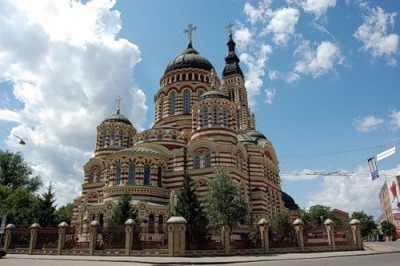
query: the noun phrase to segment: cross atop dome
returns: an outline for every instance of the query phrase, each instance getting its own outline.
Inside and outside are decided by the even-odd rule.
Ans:
[[[228,29],[229,35],[232,35],[232,31],[234,24],[232,22],[228,22],[230,23],[225,27]]]
[[[195,26],[191,23],[189,23],[188,27],[182,32],[188,35],[189,44],[190,43],[192,43],[192,34],[195,30],[196,32],[197,26]]]
[[[121,96],[118,96],[117,100],[116,98],[117,108],[117,114],[120,114],[120,107],[122,99]]]

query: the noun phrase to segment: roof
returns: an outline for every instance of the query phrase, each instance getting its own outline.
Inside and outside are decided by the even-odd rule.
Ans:
[[[102,123],[102,124],[107,123],[122,123],[133,126],[132,125],[132,123],[124,116],[119,113],[119,111],[116,111],[118,112],[114,114],[105,119]]]
[[[209,71],[214,68],[213,66],[209,61],[209,60],[199,54],[197,50],[193,48],[192,44],[190,41],[186,49],[182,51],[182,53],[170,62],[167,67],[164,73],[165,74],[166,74],[171,71],[178,69],[189,68],[196,68],[203,69]]]

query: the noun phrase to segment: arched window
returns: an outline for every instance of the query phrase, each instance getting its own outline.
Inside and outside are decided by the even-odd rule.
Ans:
[[[219,118],[218,120],[219,112],[218,107],[216,107],[214,106],[212,110],[213,114],[213,118],[212,122],[213,120],[213,125],[218,125],[218,122]]]
[[[100,170],[95,170],[93,173],[93,182],[100,182],[100,178],[101,174]]]
[[[154,233],[155,229],[154,231],[154,221],[155,219],[154,214],[150,214],[149,217],[148,230],[150,233]]]
[[[163,225],[164,221],[163,223],[164,218],[163,220],[163,216],[161,213],[158,217],[158,229],[159,233],[163,233],[164,232]]]
[[[90,183],[94,182],[94,174],[92,171],[89,175],[88,183],[89,182]]]
[[[163,118],[164,108],[164,100],[163,96],[160,100],[160,117]]]
[[[205,92],[203,90],[198,90],[197,93],[197,97],[199,100],[200,96]]]
[[[228,126],[228,116],[227,111],[225,108],[223,111],[223,124],[226,126]]]
[[[110,142],[110,146],[114,146],[115,140],[115,131],[113,130],[111,131]]]
[[[206,153],[204,156],[204,167],[211,167],[211,157],[210,153]]]
[[[169,100],[170,102],[169,114],[171,115],[175,114],[176,108],[176,95],[175,91],[172,91],[170,94]]]
[[[144,185],[150,185],[150,165],[146,164],[145,166],[144,164]]]
[[[100,226],[103,226],[104,224],[104,214],[100,214],[99,219]]]
[[[232,102],[235,102],[235,98],[234,91],[232,88],[229,92],[229,97]]]
[[[208,124],[208,109],[209,108],[205,107],[202,112],[202,126],[207,126]]]
[[[193,164],[195,169],[196,169],[200,168],[200,157],[199,155],[195,155],[193,159]]]
[[[119,132],[119,146],[122,147],[123,147],[124,143],[124,134],[122,130]]]
[[[107,132],[105,131],[103,131],[102,134],[102,145],[103,147],[107,147],[107,139],[106,141],[107,136]]]
[[[189,90],[185,90],[183,94],[183,113],[185,114],[189,114],[190,112],[190,92]]]
[[[114,183],[115,184],[117,185],[120,184],[121,178],[121,164],[118,164],[116,167],[116,171]]]
[[[161,187],[162,185],[162,168],[160,167],[158,167],[157,176],[157,183],[158,187]]]
[[[135,184],[136,167],[137,166],[133,163],[129,164],[128,180],[128,184]]]

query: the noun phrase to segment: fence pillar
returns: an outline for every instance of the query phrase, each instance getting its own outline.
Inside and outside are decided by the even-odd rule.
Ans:
[[[37,223],[35,223],[30,226],[31,231],[30,239],[29,250],[28,254],[33,254],[33,251],[36,245],[38,233],[38,230],[42,227]]]
[[[269,229],[268,222],[265,218],[262,218],[258,223],[258,224],[260,231],[261,240],[261,244],[264,249],[265,253],[269,254],[269,237],[268,233]]]
[[[14,228],[15,230],[15,225],[13,224],[8,224],[5,229],[5,233],[4,246],[4,250],[6,253],[11,244],[12,238],[12,232]]]
[[[221,239],[224,251],[225,251],[225,254],[229,254],[230,250],[230,229],[229,225],[222,225],[221,230]]]
[[[168,245],[169,255],[172,256],[183,256],[185,255],[186,243],[186,225],[187,221],[182,217],[172,217],[167,221],[168,229]]]
[[[124,223],[125,227],[125,255],[129,256],[131,251],[134,244],[134,236],[135,222],[133,219],[129,219]]]
[[[59,231],[58,243],[57,250],[57,254],[60,255],[61,255],[61,252],[64,248],[66,236],[66,228],[70,227],[69,226],[66,222],[62,222],[58,225]]]
[[[331,245],[332,249],[332,251],[335,251],[336,249],[335,241],[334,230],[334,223],[331,219],[327,219],[324,223],[327,232],[329,244]]]
[[[294,225],[297,237],[297,239],[300,249],[301,252],[304,252],[304,223],[301,219],[297,219],[293,222],[293,226]]]
[[[353,219],[350,223],[351,228],[353,237],[353,240],[356,245],[357,249],[362,250],[363,250],[363,245],[361,231],[361,224],[359,220],[355,219]]]
[[[89,255],[93,255],[96,247],[97,241],[98,229],[101,225],[100,224],[97,220],[93,220],[89,225],[90,234],[89,251]]]

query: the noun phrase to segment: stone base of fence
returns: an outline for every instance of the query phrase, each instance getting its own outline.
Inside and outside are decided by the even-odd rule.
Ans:
[[[261,238],[261,242],[249,243],[245,234],[243,239],[235,237],[230,238],[229,231],[226,226],[219,237],[214,236],[206,241],[210,242],[191,244],[186,242],[186,221],[181,217],[174,217],[167,222],[168,228],[168,236],[162,234],[162,245],[154,239],[148,243],[148,239],[140,234],[147,234],[143,228],[136,228],[133,221],[126,222],[125,227],[114,231],[109,228],[104,229],[97,224],[93,224],[90,229],[89,241],[80,241],[75,232],[64,223],[59,225],[59,235],[57,240],[57,231],[49,229],[42,229],[36,223],[29,228],[17,229],[12,225],[7,225],[4,249],[10,254],[31,254],[64,255],[150,256],[212,256],[280,254],[286,253],[317,252],[363,250],[360,224],[359,220],[352,220],[349,226],[335,227],[334,223],[328,219],[325,223],[325,231],[322,226],[314,229],[305,226],[301,220],[296,220],[293,224],[293,231],[289,235],[293,241],[283,241],[274,237],[268,238],[268,230],[272,230],[265,219],[259,224]],[[125,248],[121,248],[121,242],[114,246],[110,244],[114,238],[113,232],[117,233],[115,237],[118,241],[124,241]],[[51,242],[45,241],[51,237]]]

